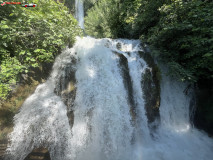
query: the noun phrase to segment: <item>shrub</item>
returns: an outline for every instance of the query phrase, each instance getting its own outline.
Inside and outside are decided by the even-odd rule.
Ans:
[[[1,7],[0,14],[0,82],[0,98],[5,100],[10,89],[9,85],[16,83],[19,77],[19,73],[28,72],[30,67],[38,67],[41,63],[45,62],[49,62],[53,61],[55,56],[67,45],[71,46],[74,42],[77,35],[81,35],[81,29],[78,27],[77,22],[69,12],[67,8],[63,3],[58,3],[53,0],[45,1],[47,0],[33,1],[39,5],[34,8],[25,8],[18,5],[6,5],[3,7]]]

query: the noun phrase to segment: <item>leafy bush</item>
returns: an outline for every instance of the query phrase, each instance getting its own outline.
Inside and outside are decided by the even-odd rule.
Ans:
[[[1,7],[0,14],[0,82],[0,98],[4,99],[7,97],[10,85],[16,83],[19,77],[19,73],[28,72],[30,67],[38,67],[41,63],[46,62],[52,62],[57,54],[67,45],[71,46],[74,42],[77,35],[82,35],[82,30],[78,27],[77,22],[69,12],[63,3],[58,3],[53,0],[45,1],[47,0],[38,0],[33,2],[38,4],[38,6],[34,8],[25,8],[18,5],[6,5],[3,7]]]
[[[111,1],[105,0],[100,0],[102,1],[98,1],[87,13],[87,15],[89,16],[85,17],[85,30],[87,34],[94,36],[98,38],[105,37],[112,37],[113,35],[113,30],[117,30],[114,27],[112,31],[111,29],[112,24],[113,26],[113,21],[112,17],[118,12],[117,9],[116,5],[119,0],[109,0]],[[118,21],[118,17],[113,20]]]
[[[84,0],[84,11],[86,15],[87,13],[87,11],[95,5],[98,1],[99,0]]]
[[[99,0],[97,4],[89,10],[85,21],[86,25],[86,32],[90,35],[100,38],[100,37],[121,38],[138,38],[149,43],[152,49],[158,50],[159,56],[166,63],[167,63],[170,69],[170,74],[176,76],[180,80],[184,81],[185,80],[196,82],[200,79],[206,78],[211,79],[213,78],[213,44],[212,46],[213,38],[213,2],[209,1],[191,0],[115,0]]]
[[[160,56],[163,60],[167,62],[171,69],[171,73],[175,73],[175,75],[179,75],[182,80],[189,80],[195,82],[201,79],[209,79],[213,78],[213,25],[213,9],[212,11],[213,3],[211,2],[203,2],[198,0],[186,1],[179,0],[175,0],[174,2],[168,5],[165,5],[160,8],[161,17],[159,23],[149,31],[149,37],[148,41],[156,48],[161,52]]]
[[[153,26],[158,22],[160,13],[157,9],[163,4],[163,0],[100,0],[87,12],[87,16],[85,19],[86,32],[90,35],[100,38],[100,37],[121,38],[139,38],[142,34],[147,33],[149,28]]]
[[[92,8],[88,10],[87,15],[85,18],[85,29],[86,33],[95,37],[100,38],[104,37],[115,38],[126,38],[131,37],[132,32],[131,34],[132,23],[131,23],[136,15],[135,11],[139,8],[139,5],[138,0],[124,0],[126,1],[120,0],[100,0],[96,2]]]

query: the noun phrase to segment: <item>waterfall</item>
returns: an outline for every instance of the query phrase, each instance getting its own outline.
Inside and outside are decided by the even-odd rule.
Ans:
[[[51,75],[48,80],[44,83],[38,86],[34,93],[29,97],[26,100],[22,106],[18,114],[16,114],[14,118],[15,124],[13,131],[10,136],[11,143],[7,151],[9,153],[6,159],[11,160],[22,160],[35,148],[39,148],[40,146],[47,147],[50,152],[52,159],[61,160],[66,160],[70,159],[69,151],[70,149],[71,132],[67,115],[67,108],[59,96],[54,93],[54,89],[58,87],[56,85],[59,78],[60,74],[64,74],[64,68],[71,63],[72,59],[71,54],[72,50],[67,50],[56,58]]]
[[[75,10],[76,14],[75,12],[76,16],[75,14],[77,21],[78,19],[79,25],[83,30],[84,28],[84,9],[83,0],[75,0]]]
[[[168,160],[172,159],[175,160],[183,159],[188,160],[208,160],[212,159],[213,155],[212,151],[213,147],[213,140],[207,136],[207,134],[196,129],[191,126],[190,117],[190,106],[191,94],[185,95],[184,91],[188,85],[187,83],[179,82],[174,79],[170,77],[166,76],[166,71],[165,67],[160,65],[162,73],[161,88],[161,100],[160,111],[161,123],[159,127],[157,132],[155,133],[155,137],[152,141],[153,145],[151,150],[146,148],[144,152],[144,159],[155,160],[157,159]]]
[[[139,40],[126,40],[96,39],[89,37],[77,38],[77,41],[72,49],[66,49],[56,59],[50,76],[46,82],[38,86],[36,90],[24,103],[19,112],[14,119],[14,129],[10,136],[10,145],[8,146],[6,159],[11,160],[22,160],[35,148],[42,146],[48,148],[52,160],[172,160],[210,160],[213,156],[212,150],[213,146],[213,140],[204,133],[195,128],[191,127],[189,115],[190,94],[186,96],[183,92],[187,85],[183,83],[178,82],[171,78],[166,76],[162,66],[160,121],[156,130],[152,130],[149,126],[145,108],[141,81],[146,69],[150,67],[139,55],[139,51],[143,51]],[[62,97],[54,92],[59,90],[61,81],[60,77],[69,77],[67,70],[75,70],[76,88],[76,93],[74,101],[72,105],[68,105],[64,102]],[[128,91],[124,84],[122,73],[122,69],[119,62],[121,55],[127,59],[128,70],[133,96],[133,104],[129,103]],[[70,126],[67,114],[69,111],[73,112],[74,125]],[[136,114],[134,118],[130,111],[133,107]],[[74,58],[77,63],[72,63]]]

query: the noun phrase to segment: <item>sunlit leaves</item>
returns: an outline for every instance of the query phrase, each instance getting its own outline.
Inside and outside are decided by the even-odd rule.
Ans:
[[[54,58],[60,51],[63,48],[67,45],[73,44],[75,40],[75,36],[80,35],[82,31],[78,26],[76,21],[71,14],[69,14],[68,10],[62,3],[58,3],[53,0],[46,1],[42,0],[39,1],[35,0],[34,2],[38,4],[39,6],[35,8],[25,8],[18,5],[17,6],[9,5],[1,8],[0,13],[0,82],[1,86],[9,87],[11,83],[15,83],[18,78],[20,73],[26,73],[29,71],[28,68],[33,67],[38,67],[42,63],[48,62],[52,62]],[[3,94],[3,90],[5,92],[4,96],[9,89],[3,89],[0,93],[0,99]]]

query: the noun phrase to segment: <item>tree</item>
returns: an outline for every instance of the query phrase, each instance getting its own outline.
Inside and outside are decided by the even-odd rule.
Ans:
[[[67,45],[71,45],[74,43],[76,35],[81,35],[81,30],[78,26],[76,21],[70,13],[69,15],[68,9],[61,3],[57,3],[53,0],[48,1],[40,0],[38,4],[35,0],[39,7],[31,8],[31,9],[22,7],[18,5],[7,5],[1,8],[0,13],[0,81],[0,97],[4,99],[7,97],[11,85],[16,83],[19,79],[20,73],[27,73],[30,67],[39,67],[40,64],[46,62],[52,62],[54,58],[61,50],[61,49]]]

